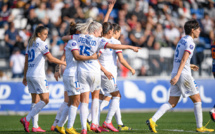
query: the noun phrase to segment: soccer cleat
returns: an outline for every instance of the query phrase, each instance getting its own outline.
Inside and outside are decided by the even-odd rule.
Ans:
[[[198,128],[197,127],[196,132],[213,132],[215,130],[213,129],[209,129],[205,127],[200,127],[202,128]]]
[[[113,126],[112,122],[110,123],[108,123],[104,122],[102,127],[110,130],[114,132],[119,132],[119,130],[118,130]]]
[[[88,120],[87,122],[87,131],[92,131],[90,127],[91,124]]]
[[[83,129],[81,132],[81,134],[87,134],[87,130]]]
[[[55,131],[55,126],[52,125],[51,127],[51,131]]]
[[[213,108],[209,113],[212,120],[215,122],[215,108]]]
[[[79,133],[72,127],[73,128],[67,128],[66,130],[66,134],[81,134]]]
[[[118,125],[118,130],[123,131],[131,130],[133,129],[129,127],[124,125]]]
[[[21,117],[20,121],[23,125],[24,126],[24,130],[27,132],[31,132],[29,131],[29,127],[30,123],[26,120],[26,117],[22,118]]]
[[[91,125],[91,130],[97,133],[101,133],[101,129],[100,131],[99,126],[93,123]]]
[[[35,128],[33,126],[32,131],[33,132],[46,132],[46,131],[40,128],[41,127]]]
[[[153,118],[151,118],[147,120],[146,123],[151,131],[152,132],[157,133],[156,129],[157,125],[152,119]]]
[[[55,128],[55,131],[62,134],[66,134],[65,129],[64,127],[59,127],[58,124]]]
[[[104,127],[99,126],[99,129],[103,132],[109,132],[109,130],[102,128]]]

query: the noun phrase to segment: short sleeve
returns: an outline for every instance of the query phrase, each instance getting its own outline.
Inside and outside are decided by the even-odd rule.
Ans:
[[[41,52],[44,56],[45,55],[49,53],[49,49],[47,44],[45,43],[44,43],[41,48]]]
[[[77,42],[73,40],[69,41],[66,47],[70,50],[72,51],[76,50],[80,50],[79,49]]]
[[[100,53],[102,54],[104,51],[104,49],[100,49],[99,52]]]
[[[186,51],[190,53],[188,54],[193,54],[193,53],[195,46],[193,43],[189,43],[191,44],[187,44],[185,50]]]
[[[115,50],[116,53],[122,53],[122,50],[120,48],[119,50]],[[121,43],[122,42],[118,41],[116,43],[121,45]]]
[[[77,40],[79,38],[79,34],[73,34],[75,35],[71,35],[71,39]]]
[[[99,43],[99,47],[97,48],[102,49],[106,49],[106,45],[109,43],[103,39],[100,38],[99,37],[97,42]]]

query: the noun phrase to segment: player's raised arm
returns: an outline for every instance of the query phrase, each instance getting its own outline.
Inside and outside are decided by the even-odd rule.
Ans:
[[[103,23],[108,21],[108,19],[113,8],[115,4],[116,0],[111,0],[108,5],[108,9],[106,15],[105,15]]]
[[[136,47],[128,45],[112,44],[108,43],[107,43],[105,47],[105,48],[109,48],[117,50],[118,49],[124,49],[122,50],[126,49],[130,49],[134,51],[134,52],[138,52],[138,50],[142,48],[138,47]]]

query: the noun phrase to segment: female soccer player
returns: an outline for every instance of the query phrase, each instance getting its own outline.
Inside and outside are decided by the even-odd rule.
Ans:
[[[64,72],[63,76],[63,80],[65,88],[69,97],[68,107],[67,105],[62,112],[62,115],[56,127],[57,131],[63,134],[65,133],[65,130],[63,126],[66,118],[68,114],[68,123],[66,131],[66,133],[71,134],[78,134],[74,128],[73,127],[73,126],[75,119],[80,100],[80,85],[77,79],[77,70],[78,62],[76,61],[82,61],[93,60],[97,59],[97,55],[96,53],[90,56],[86,56],[82,55],[79,54],[79,47],[76,41],[74,40],[69,40],[69,41],[65,48],[65,53],[67,66]],[[74,32],[70,34],[74,34],[77,33],[75,30]]]
[[[86,134],[87,132],[87,127],[86,129],[88,110],[89,96],[90,90],[92,94],[92,105],[91,109],[92,115],[92,119],[91,130],[95,131],[96,132],[101,132],[101,131],[98,126],[98,121],[99,99],[99,94],[101,81],[100,66],[99,62],[95,60],[90,60],[82,62],[84,61],[79,62],[78,71],[78,81],[80,82],[81,90],[81,101],[80,112],[82,127],[82,134]],[[100,38],[96,38],[101,36],[102,29],[102,25],[99,23],[90,19],[88,19],[87,23],[81,23],[77,24],[77,30],[80,31],[88,31],[89,34],[84,36],[80,37],[80,35],[73,35],[73,39],[75,39],[78,43],[80,47],[80,54],[83,55],[89,56],[96,52],[100,49],[110,48],[115,49],[131,49],[137,52],[139,48],[127,45],[121,45],[111,44]]]
[[[188,97],[193,101],[194,105],[194,112],[196,120],[197,129],[195,130],[198,132],[212,132],[215,130],[211,129],[207,129],[206,127],[202,126],[203,119],[202,118],[202,111],[201,100],[197,86],[192,76],[191,75],[191,69],[197,72],[198,68],[196,65],[191,65],[190,62],[191,57],[192,59],[194,48],[195,48],[195,44],[193,41],[194,38],[198,38],[200,33],[200,28],[198,22],[195,20],[190,20],[185,23],[184,28],[186,36],[185,36],[178,42],[174,57],[172,74],[170,82],[171,83],[170,92],[170,97],[168,102],[162,105],[159,109],[153,116],[153,117],[146,121],[147,124],[149,128],[152,132],[157,133],[156,128],[156,121],[165,113],[172,108],[174,108],[177,104],[179,100],[181,95],[184,97]]]
[[[21,119],[20,121],[23,125],[26,132],[29,132],[29,122],[31,119],[33,117],[40,112],[40,111],[44,106],[48,104],[49,100],[49,95],[48,84],[45,75],[45,58],[46,58],[51,62],[58,64],[62,64],[66,65],[66,62],[58,60],[58,59],[53,57],[49,51],[48,47],[45,41],[48,35],[48,31],[46,27],[42,26],[40,26],[36,28],[35,34],[32,38],[26,50],[25,62],[24,73],[23,83],[26,87],[27,84],[30,92],[32,96],[32,100],[36,103],[35,98],[38,93],[40,97],[40,100],[32,109],[27,116]]]

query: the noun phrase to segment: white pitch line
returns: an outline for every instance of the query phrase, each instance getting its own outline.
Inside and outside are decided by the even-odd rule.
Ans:
[[[175,129],[156,129],[159,130],[165,131],[176,132],[182,132],[193,133],[197,131],[188,131]],[[150,130],[148,129],[131,129],[134,130]]]

